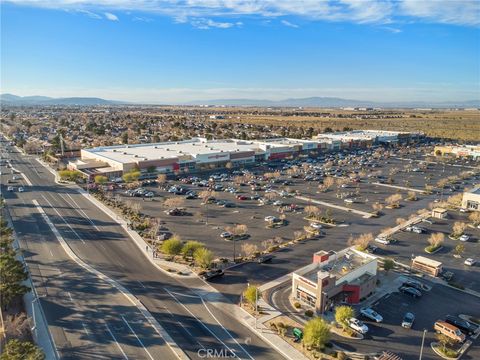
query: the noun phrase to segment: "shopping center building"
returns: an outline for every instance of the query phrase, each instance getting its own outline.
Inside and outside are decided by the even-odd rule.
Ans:
[[[134,169],[139,169],[143,174],[152,173],[185,173],[211,169],[238,166],[297,157],[301,155],[316,155],[327,152],[356,147],[366,147],[374,143],[373,141],[359,141],[353,144],[350,139],[319,136],[313,139],[278,138],[259,140],[243,140],[233,139],[211,140],[198,137],[182,141],[145,144],[134,144],[98,147],[89,149],[81,149],[81,159],[72,160],[68,165],[69,169],[81,171],[85,176],[105,175],[112,179]]]
[[[434,151],[435,156],[450,156],[455,157],[470,158],[474,160],[480,160],[480,145],[460,145],[456,146],[435,146]]]
[[[313,263],[293,273],[292,282],[292,297],[296,300],[313,307],[317,312],[322,313],[330,309],[335,305],[342,303],[351,304],[357,304],[372,294],[376,290],[377,270],[377,259],[375,256],[358,251],[351,247],[338,252],[332,251],[319,251],[313,255]]]
[[[476,187],[476,188],[466,191],[463,193],[462,204],[462,208],[470,210],[480,211],[480,187]]]

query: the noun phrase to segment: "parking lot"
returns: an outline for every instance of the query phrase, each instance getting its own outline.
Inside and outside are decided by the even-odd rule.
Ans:
[[[435,321],[444,319],[447,314],[456,316],[464,314],[476,317],[480,317],[480,308],[478,304],[478,298],[441,285],[436,285],[429,283],[429,285],[433,285],[432,289],[424,294],[419,300],[398,292],[395,292],[381,299],[373,308],[383,316],[383,322],[378,324],[362,318],[370,329],[366,338],[356,345],[356,349],[365,352],[370,352],[375,349],[385,348],[398,354],[404,359],[418,359],[422,340],[423,330],[427,330],[424,349],[424,359],[435,359],[439,357],[430,349],[430,343],[436,341],[433,326]],[[462,359],[480,359],[480,349],[478,345],[478,340],[471,339],[473,343],[469,350],[463,355]],[[416,316],[412,329],[401,328],[401,323],[405,312],[411,312]]]
[[[464,242],[450,239],[449,236],[452,230],[452,227],[455,222],[463,222],[468,223],[468,214],[455,211],[449,211],[447,219],[431,219],[433,224],[422,222],[419,226],[425,231],[421,234],[417,234],[413,232],[399,231],[393,237],[397,242],[388,246],[385,252],[388,256],[392,256],[399,261],[408,265],[412,257],[420,255],[442,262],[443,266],[446,271],[450,271],[454,273],[454,277],[452,281],[470,289],[480,292],[480,268],[478,261],[480,254],[480,245],[479,241],[480,233],[480,229],[473,227],[466,227],[465,234],[469,235],[469,240]],[[445,239],[441,249],[433,254],[427,254],[424,249],[428,244],[428,238],[434,233],[444,233]],[[455,247],[459,244],[464,245],[464,251],[461,257],[454,257],[455,253]],[[465,258],[473,258],[477,260],[477,264],[470,266],[464,264]]]

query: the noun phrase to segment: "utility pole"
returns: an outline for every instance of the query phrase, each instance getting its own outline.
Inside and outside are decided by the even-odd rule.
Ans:
[[[419,360],[421,360],[422,359],[423,351],[425,336],[427,332],[426,328],[425,330],[424,328],[423,333],[421,347],[420,351]]]

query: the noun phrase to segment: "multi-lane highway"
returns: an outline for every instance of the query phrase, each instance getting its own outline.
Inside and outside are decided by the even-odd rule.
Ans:
[[[148,261],[121,227],[72,187],[57,185],[52,174],[32,157],[14,151],[8,155],[13,161],[13,167],[26,176],[21,182],[25,188],[25,192],[6,192],[3,184],[3,192],[17,233],[41,300],[58,352],[62,358],[89,359],[176,359],[175,348],[169,346],[159,330],[119,290],[75,262],[65,251],[60,242],[60,236],[80,260],[114,280],[136,297],[189,358],[200,358],[208,348],[244,359],[277,359],[282,357],[221,307],[214,306],[194,290],[206,287],[199,278],[175,279],[158,269]],[[11,177],[10,170],[2,166],[2,184]]]

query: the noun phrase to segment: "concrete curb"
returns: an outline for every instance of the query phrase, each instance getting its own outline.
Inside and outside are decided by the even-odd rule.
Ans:
[[[31,274],[27,263],[22,255],[17,255],[17,257],[25,266],[28,272],[28,278],[25,283],[31,290],[31,292],[26,293],[23,298],[27,315],[34,320],[35,329],[32,333],[33,340],[44,352],[46,359],[60,359],[53,337],[49,330],[45,314],[40,302],[36,289],[31,278]],[[16,249],[21,249],[20,244],[9,213],[7,205],[5,207],[5,216],[10,227],[12,228],[13,232],[14,243],[13,244]]]
[[[138,309],[150,324],[165,341],[177,358],[181,360],[188,360],[189,358],[183,350],[181,350],[166,331],[150,313],[142,303],[122,285],[87,264],[76,255],[50,220],[42,208],[36,200],[32,200],[37,209],[52,231],[69,257],[79,265],[89,272],[106,282],[119,291]]]

